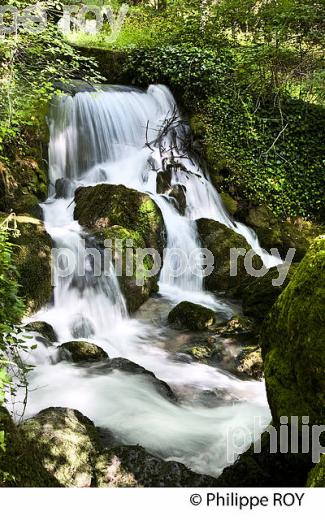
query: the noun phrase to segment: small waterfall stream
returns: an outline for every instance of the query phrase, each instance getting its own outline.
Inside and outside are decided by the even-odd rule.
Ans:
[[[77,187],[106,183],[123,185],[149,194],[161,209],[167,233],[167,250],[180,249],[191,262],[181,276],[174,277],[174,258],[166,256],[160,279],[160,295],[174,304],[180,301],[188,300],[210,306],[229,318],[233,313],[231,307],[204,291],[200,257],[190,253],[201,246],[194,220],[202,217],[218,220],[244,236],[256,252],[261,253],[256,236],[246,227],[230,219],[209,179],[184,149],[183,138],[189,130],[183,122],[174,126],[157,142],[164,121],[172,114],[179,116],[174,99],[165,86],[151,86],[147,92],[121,87],[108,87],[101,92],[79,93],[75,97],[63,96],[55,99],[49,118],[50,135],[49,154],[50,191],[48,200],[43,204],[45,226],[56,248],[67,248],[75,262],[75,271],[66,278],[56,276],[53,302],[32,318],[50,323],[57,333],[58,343],[51,346],[41,343],[28,360],[36,366],[31,375],[27,415],[31,415],[48,406],[66,406],[78,409],[93,420],[97,426],[109,428],[121,442],[141,445],[167,459],[179,460],[198,472],[218,475],[226,465],[231,463],[238,449],[230,439],[226,450],[227,432],[242,428],[240,435],[250,442],[247,432],[256,436],[268,424],[270,417],[263,383],[243,381],[220,369],[196,363],[187,363],[163,350],[164,330],[155,328],[150,323],[130,318],[112,264],[109,277],[94,275],[94,264],[85,265],[85,276],[80,276],[78,268],[83,259],[80,255],[81,242],[92,240],[73,218],[74,192]],[[59,359],[57,345],[78,338],[90,341],[104,348],[111,357],[124,357],[141,365],[169,384],[176,393],[184,388],[203,391],[223,391],[223,403],[211,408],[196,405],[189,400],[180,404],[170,403],[157,393],[145,376],[95,372]],[[179,166],[172,174],[171,185],[183,185],[186,196],[185,216],[180,214],[172,197],[157,193],[157,177],[164,161],[169,160],[175,144],[185,152],[178,158]],[[55,185],[58,179],[64,179],[64,193],[56,194]],[[264,263],[269,266],[279,263],[278,259],[263,254]],[[257,429],[255,417],[261,418]]]

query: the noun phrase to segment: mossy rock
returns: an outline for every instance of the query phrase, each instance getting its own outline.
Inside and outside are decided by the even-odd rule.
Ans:
[[[94,344],[82,341],[73,341],[62,344],[59,348],[66,352],[67,352],[69,357],[71,357],[72,361],[76,363],[85,362],[97,362],[102,361],[109,358],[108,357],[107,353],[100,347]]]
[[[38,334],[52,343],[56,342],[58,338],[52,326],[49,324],[45,322],[37,321],[39,322],[32,322],[25,326],[24,328],[27,332],[28,331],[34,332]]]
[[[46,167],[46,150],[48,143],[48,135],[45,117],[46,106],[44,107],[44,124],[37,127],[31,127],[22,129],[24,136],[24,147],[20,147],[18,144],[10,147],[6,152],[7,160],[6,164],[0,162],[0,211],[6,212],[27,213],[39,218],[41,211],[38,205],[47,198],[48,187],[48,183]]]
[[[140,233],[131,229],[127,229],[121,226],[114,225],[114,226],[95,231],[94,234],[99,244],[105,247],[105,240],[111,240],[113,262],[121,289],[126,301],[129,313],[134,313],[153,294],[159,292],[158,284],[159,272],[153,276],[150,273],[153,266],[153,260],[151,256],[147,256],[144,260],[143,264],[143,268],[137,264],[137,249],[144,249],[146,246],[144,239]],[[127,269],[128,266],[132,268],[128,273]]]
[[[178,327],[184,327],[190,330],[196,331],[205,330],[209,330],[215,324],[216,320],[216,313],[212,310],[203,306],[188,302],[184,301],[179,304],[169,313],[168,318],[169,323]]]
[[[148,195],[126,187],[122,185],[108,185],[104,184],[93,187],[80,188],[76,191],[75,198],[76,205],[74,215],[81,225],[93,231],[114,226],[118,226],[138,232],[144,240],[146,247],[155,249],[161,253],[164,245],[164,228],[162,216],[160,210]]]
[[[279,297],[263,327],[262,334],[262,342],[267,393],[274,423],[279,424],[280,417],[308,416],[311,425],[316,424],[323,425],[325,420],[325,352],[324,348],[325,340],[325,319],[324,315],[325,297],[325,237],[319,237],[313,243],[304,259],[296,270],[288,286]]]
[[[312,469],[308,476],[307,485],[307,487],[316,488],[314,487],[319,487],[324,488],[325,486],[325,454],[323,454],[322,453],[320,462]]]
[[[52,292],[51,277],[51,258],[52,242],[51,238],[46,231],[42,222],[37,219],[27,216],[19,216],[16,218],[20,235],[13,239],[14,247],[14,253],[13,258],[18,271],[20,284],[19,293],[26,301],[28,312],[33,313],[41,309],[41,307],[48,303],[51,297]]]
[[[251,208],[245,222],[256,232],[262,247],[268,251],[272,248],[277,249],[284,260],[290,248],[295,250],[294,262],[298,262],[302,260],[312,242],[318,235],[322,234],[325,230],[324,226],[319,225],[302,219],[296,219],[296,221],[282,221],[275,217],[269,209],[265,206],[258,206],[260,207]]]
[[[221,192],[220,195],[222,201],[225,207],[230,214],[233,215],[237,212],[238,208],[238,202],[234,199],[227,193],[225,192]]]
[[[120,446],[105,451],[97,458],[96,467],[96,472],[98,487],[124,488],[131,487],[143,487],[147,488],[158,487],[213,487],[216,481],[213,477],[197,474],[190,470],[184,465],[178,462],[170,461],[165,461],[149,453],[143,448],[139,446]]]
[[[122,186],[104,185],[99,185],[95,187],[77,189],[75,197],[76,202],[75,217],[81,225],[85,227],[96,236],[97,240],[104,246],[106,240],[111,240],[114,266],[122,260],[122,270],[118,274],[119,282],[130,312],[134,312],[148,299],[151,294],[158,292],[158,285],[159,271],[153,275],[149,272],[153,266],[152,256],[147,256],[143,261],[144,270],[136,264],[136,249],[152,248],[162,256],[163,249],[165,242],[165,234],[163,220],[160,210],[148,195]],[[130,259],[133,265],[133,274],[126,273],[126,249],[133,252]]]
[[[61,487],[62,485],[56,477],[47,469],[43,463],[43,459],[39,449],[39,444],[30,438],[25,434],[24,430],[16,426],[6,408],[0,407],[0,431],[4,431],[6,447],[4,451],[0,448],[0,487]]]
[[[94,466],[98,450],[98,440],[96,428],[90,420],[79,412],[75,410],[63,408],[48,408],[22,424],[19,429],[26,439],[38,448],[37,458],[41,463],[45,471],[49,474],[63,487],[89,487],[95,484]]]
[[[203,247],[209,249],[214,257],[214,268],[212,273],[205,278],[205,285],[207,289],[213,291],[217,290],[230,292],[234,290],[244,282],[248,277],[244,263],[244,257],[239,255],[237,263],[237,276],[230,276],[231,272],[231,249],[243,249],[247,252],[251,251],[251,247],[243,237],[219,222],[207,219],[201,219],[197,221],[198,230],[202,243]],[[262,267],[262,261],[256,254],[253,258],[253,266],[256,270]]]
[[[263,321],[270,311],[277,299],[289,283],[296,269],[296,265],[292,265],[289,269],[288,273],[281,286],[273,285],[273,281],[279,279],[279,271],[286,273],[287,266],[280,266],[272,268],[263,277],[246,279],[236,294],[241,295],[244,314],[258,321]]]

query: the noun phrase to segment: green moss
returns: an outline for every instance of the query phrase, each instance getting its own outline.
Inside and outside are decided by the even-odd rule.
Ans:
[[[233,216],[236,212],[238,208],[238,202],[231,197],[228,193],[223,192],[219,194],[221,195],[220,196],[224,205],[229,213]]]
[[[42,459],[38,444],[26,436],[24,432],[14,424],[9,414],[5,409],[0,407],[0,430],[5,430],[6,447],[5,451],[0,450],[0,487],[61,487],[60,482],[43,466]]]
[[[309,474],[307,482],[307,487],[315,488],[316,487],[320,487],[324,488],[325,486],[325,454],[323,454],[322,453],[320,462],[313,468]]]
[[[100,185],[95,187],[79,189],[76,193],[76,200],[75,217],[104,245],[104,240],[111,240],[114,265],[122,265],[122,272],[118,273],[119,282],[130,312],[136,311],[148,298],[151,294],[158,291],[158,273],[152,277],[147,274],[153,267],[153,260],[151,256],[145,256],[143,266],[137,265],[136,258],[137,249],[152,248],[162,254],[164,242],[164,231],[163,220],[159,209],[149,196],[143,193],[121,186]],[[128,257],[132,263],[132,276],[127,270]],[[127,248],[132,255],[127,257],[126,252]]]
[[[263,328],[262,340],[265,363],[265,374],[267,391],[274,422],[278,423],[281,416],[309,416],[311,424],[324,424],[325,418],[325,352],[324,348],[325,340],[325,321],[324,317],[325,293],[325,238],[321,237],[314,241],[310,249],[294,274],[288,286],[280,296],[272,310]]]
[[[72,361],[76,363],[83,362],[96,362],[108,359],[107,353],[101,348],[94,344],[82,341],[73,341],[66,343],[62,344],[60,348],[68,352],[71,357]]]
[[[216,319],[216,315],[214,311],[208,308],[189,302],[182,302],[178,305],[169,313],[168,320],[169,323],[177,326],[189,328],[187,329],[191,330],[207,330],[211,328],[215,323]]]
[[[39,220],[29,217],[17,217],[18,228],[21,235],[14,239],[15,246],[14,251],[14,260],[18,271],[20,287],[19,294],[25,298],[29,313],[35,312],[49,301],[52,293],[51,278],[51,256],[52,242],[51,237],[47,234],[43,225]]]
[[[230,276],[231,260],[230,249],[244,249],[247,253],[251,248],[245,239],[234,231],[228,228],[224,225],[216,221],[205,219],[201,219],[197,221],[198,229],[203,246],[211,251],[214,257],[214,267],[213,271],[209,276],[205,278],[205,282],[206,288],[213,291],[217,290],[232,291],[239,287],[247,277],[247,273],[245,268],[243,255],[238,257],[237,268],[237,276]],[[256,254],[252,262],[255,268],[261,267],[262,263],[259,257]]]

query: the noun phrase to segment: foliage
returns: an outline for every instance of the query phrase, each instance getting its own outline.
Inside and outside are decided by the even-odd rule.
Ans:
[[[16,270],[12,258],[12,253],[13,247],[9,241],[9,232],[3,224],[0,227],[0,408],[6,401],[6,391],[10,390],[13,396],[17,388],[12,383],[13,376],[18,378],[18,385],[25,385],[26,381],[26,375],[29,368],[22,363],[20,353],[24,348],[17,337],[19,330],[12,325],[19,322],[24,311],[24,306],[23,302],[18,296],[18,287]],[[0,430],[0,449],[4,449],[5,445],[4,432]]]

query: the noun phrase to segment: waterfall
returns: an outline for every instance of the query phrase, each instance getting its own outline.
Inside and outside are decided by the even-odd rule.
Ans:
[[[167,459],[179,460],[198,472],[218,475],[237,452],[236,444],[227,439],[227,432],[239,426],[256,437],[268,423],[270,418],[263,383],[241,380],[218,368],[186,361],[162,348],[166,341],[166,330],[139,319],[129,318],[113,265],[109,265],[109,276],[95,276],[97,259],[87,259],[86,266],[81,251],[84,243],[95,245],[93,240],[74,218],[74,193],[77,187],[106,183],[124,185],[150,195],[162,212],[167,234],[167,252],[160,278],[160,292],[164,299],[174,303],[185,299],[208,305],[218,310],[227,319],[233,314],[233,308],[203,290],[202,257],[191,253],[201,247],[195,220],[202,217],[216,219],[244,236],[258,253],[259,247],[254,233],[244,226],[231,221],[208,177],[187,151],[185,144],[189,129],[180,118],[175,101],[165,86],[151,86],[147,92],[123,87],[108,87],[96,92],[57,97],[53,102],[49,115],[50,140],[49,147],[49,199],[42,205],[45,225],[57,250],[65,249],[74,263],[74,269],[65,278],[54,272],[54,300],[32,318],[51,323],[59,340],[50,346],[38,341],[38,349],[32,352],[28,361],[36,366],[30,375],[30,391],[26,415],[31,415],[48,406],[64,406],[78,409],[93,420],[97,426],[109,428],[122,443],[139,444]],[[193,395],[198,392],[221,392],[221,403],[211,408],[196,404],[189,399],[174,405],[159,395],[144,376],[94,370],[61,360],[58,345],[74,339],[83,339],[99,345],[112,357],[124,357],[144,367],[172,386],[177,395]],[[179,164],[170,177],[169,193],[157,193],[157,179],[168,162],[176,159]],[[180,250],[190,262],[180,276],[175,276],[178,260],[172,255],[168,256],[171,250]],[[170,191],[177,185],[183,186],[187,205],[182,213]],[[175,118],[169,128],[161,134],[168,118]],[[266,264],[275,261],[272,257],[263,257]],[[260,417],[259,427],[255,423],[255,417]],[[252,441],[250,436],[243,448]]]

